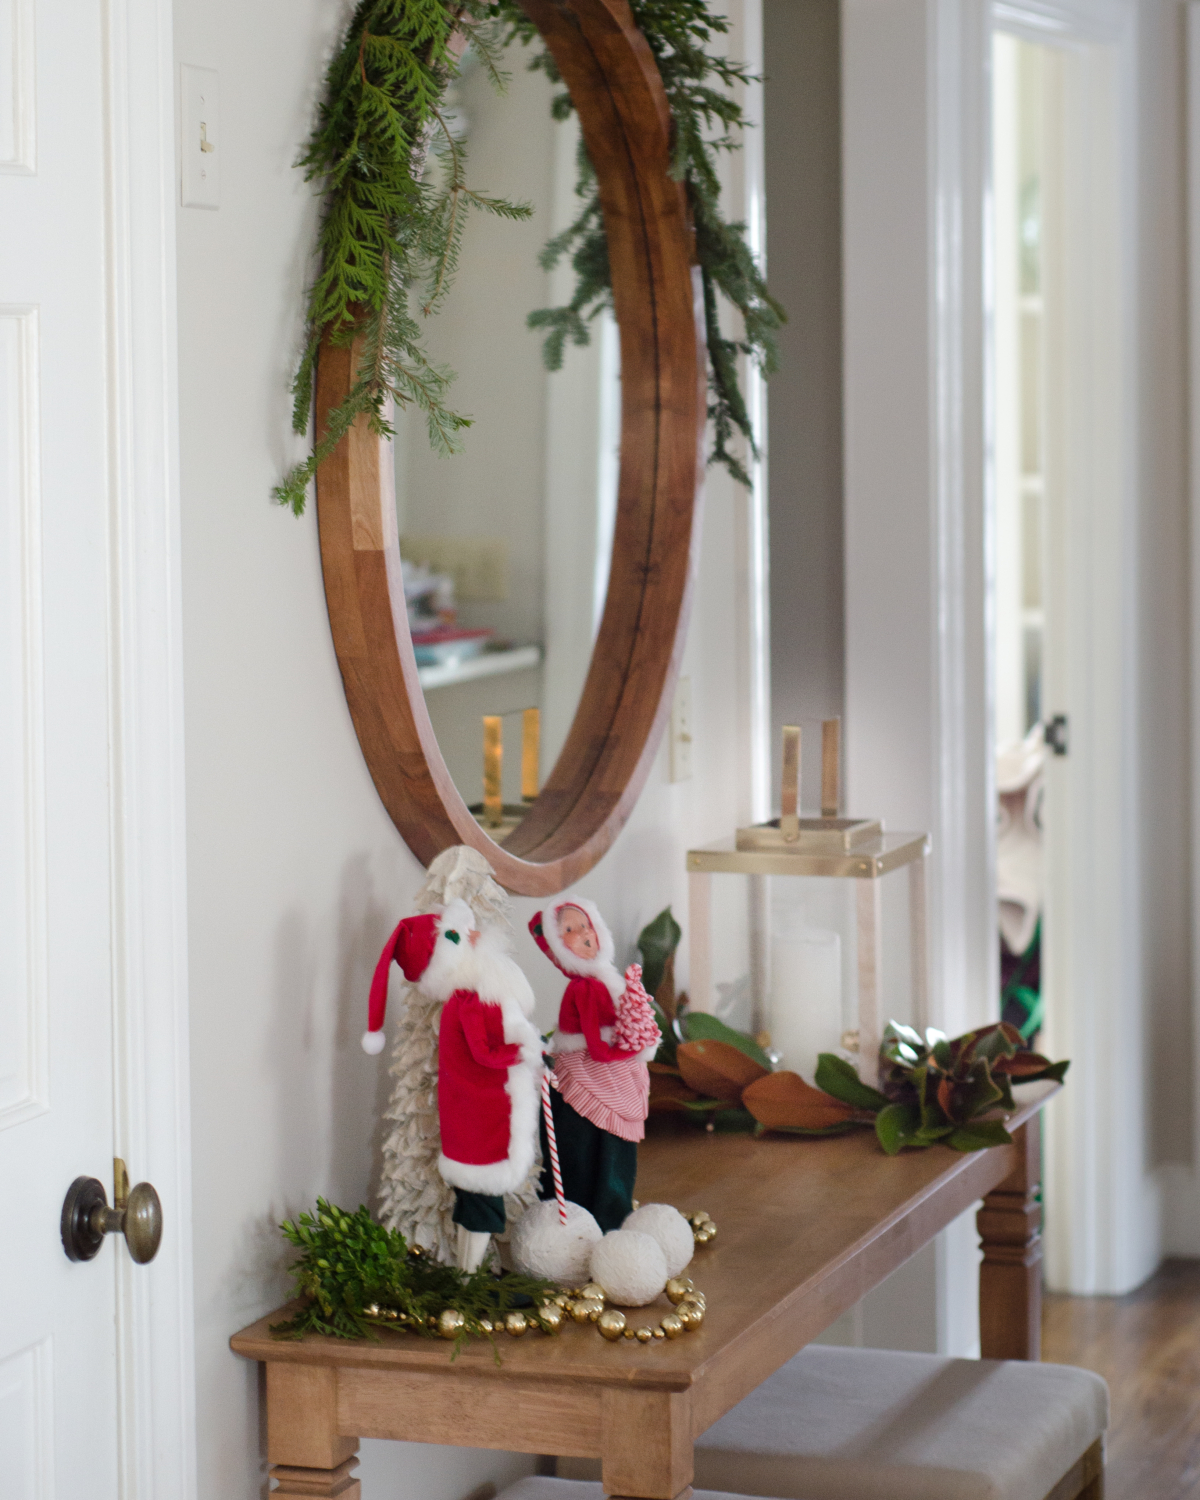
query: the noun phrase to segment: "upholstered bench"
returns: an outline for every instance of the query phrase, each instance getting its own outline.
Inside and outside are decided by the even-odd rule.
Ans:
[[[719,1487],[735,1478],[739,1489],[787,1500],[1053,1500],[1097,1499],[1102,1495],[1103,1437],[1108,1421],[1108,1391],[1100,1376],[1073,1367],[1013,1361],[977,1361],[920,1354],[815,1346],[803,1350],[701,1436],[695,1446],[696,1483]]]
[[[695,1484],[790,1500],[1101,1500],[1103,1493],[1103,1437],[1108,1421],[1108,1390],[1102,1378],[1074,1367],[1013,1361],[977,1361],[918,1354],[812,1345],[803,1350],[695,1441]],[[592,1477],[596,1468],[578,1460],[560,1460],[558,1473],[575,1478]]]
[[[605,1500],[602,1484],[598,1481],[574,1480],[557,1478],[531,1477],[516,1482],[499,1493],[495,1500]],[[692,1500],[754,1500],[754,1497],[706,1490],[692,1489]]]

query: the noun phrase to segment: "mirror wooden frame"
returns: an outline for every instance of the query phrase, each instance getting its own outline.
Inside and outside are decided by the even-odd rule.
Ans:
[[[481,850],[508,891],[529,895],[554,894],[584,875],[611,846],[641,793],[666,724],[685,638],[698,554],[707,374],[701,299],[683,188],[669,176],[670,113],[656,62],[625,0],[522,0],[569,87],[597,176],[606,226],[621,354],[622,420],[617,514],[606,603],[578,708],[562,752],[526,818],[498,845],[472,815],[449,775],[425,704],[407,621],[399,551],[391,444],[370,434],[363,418],[318,470],[317,503],[324,585],[337,658],[360,746],[381,799],[410,849],[425,864],[450,844],[465,843]],[[324,346],[320,354],[316,398],[318,432],[349,391],[359,348]]]

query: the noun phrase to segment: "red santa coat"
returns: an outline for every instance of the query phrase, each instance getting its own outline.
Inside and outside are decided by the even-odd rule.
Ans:
[[[497,1196],[520,1189],[530,1174],[535,1158],[541,1068],[541,1038],[530,1018],[535,1000],[524,974],[506,952],[499,933],[482,932],[473,946],[466,931],[448,953],[440,941],[431,962],[418,984],[433,999],[446,998],[439,1029],[438,1105],[441,1140],[439,1172],[452,1187]]]

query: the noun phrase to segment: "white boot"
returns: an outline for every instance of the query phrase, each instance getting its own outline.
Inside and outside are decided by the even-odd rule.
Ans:
[[[457,1267],[468,1274],[477,1270],[484,1260],[491,1240],[491,1235],[486,1232],[475,1232],[468,1230],[461,1225],[457,1225]]]

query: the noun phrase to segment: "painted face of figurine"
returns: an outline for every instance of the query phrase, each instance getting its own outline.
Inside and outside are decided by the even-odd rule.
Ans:
[[[557,913],[558,932],[564,945],[577,959],[592,960],[599,956],[599,939],[586,913],[579,907],[567,903]]]

